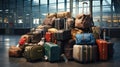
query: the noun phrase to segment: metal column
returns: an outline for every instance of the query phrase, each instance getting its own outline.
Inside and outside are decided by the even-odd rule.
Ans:
[[[103,11],[102,6],[103,2],[102,4],[103,0],[100,0],[100,26],[104,26],[102,24],[104,23],[102,23]]]
[[[73,10],[73,0],[70,0],[70,12],[72,16]]]

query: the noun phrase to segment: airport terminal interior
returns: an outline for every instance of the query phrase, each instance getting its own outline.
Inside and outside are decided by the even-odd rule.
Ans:
[[[120,24],[120,1],[118,0],[0,0],[0,67],[119,67],[120,65]],[[85,63],[85,64],[72,60],[71,60],[67,62],[56,62],[52,63],[47,61],[29,62],[28,63],[24,57],[17,58],[15,57],[9,57],[9,51],[8,51],[10,46],[16,46],[21,36],[31,31],[32,28],[36,28],[37,26],[41,25],[48,14],[49,13],[57,13],[59,12],[70,12],[71,14],[71,16],[75,18],[78,14],[82,14],[84,12],[84,14],[91,14],[93,18],[94,25],[97,26],[106,31],[106,33],[105,33],[107,38],[106,39],[111,42],[115,44],[113,44],[114,51],[113,56],[110,60],[104,61],[95,62],[89,63]],[[83,9],[83,2],[87,2],[89,4],[84,6],[84,11]]]

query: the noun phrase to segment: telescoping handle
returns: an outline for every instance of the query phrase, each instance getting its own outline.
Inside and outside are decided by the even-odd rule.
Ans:
[[[83,4],[82,11],[83,15],[84,13],[85,8],[84,10],[85,6],[86,4],[86,13],[84,14],[88,14],[88,9],[87,11],[88,3],[86,2],[81,3]]]

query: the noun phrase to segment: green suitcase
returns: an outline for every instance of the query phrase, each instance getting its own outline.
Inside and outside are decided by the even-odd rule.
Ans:
[[[32,62],[30,61],[35,61],[40,60],[44,58],[44,50],[43,46],[39,45],[33,45],[29,46],[26,46],[24,51],[23,56],[27,59],[25,60]]]
[[[44,46],[45,50],[45,56],[47,56],[48,60],[48,61],[53,62],[61,60],[60,59],[60,47],[56,44],[49,42],[45,42]]]

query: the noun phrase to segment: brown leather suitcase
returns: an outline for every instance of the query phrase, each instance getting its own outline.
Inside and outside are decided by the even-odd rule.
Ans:
[[[108,42],[102,39],[97,39],[96,42],[98,46],[99,55],[99,59],[104,61],[108,60]]]
[[[22,55],[22,49],[20,49],[20,48],[15,46],[11,46],[9,49],[9,57],[21,57]]]

